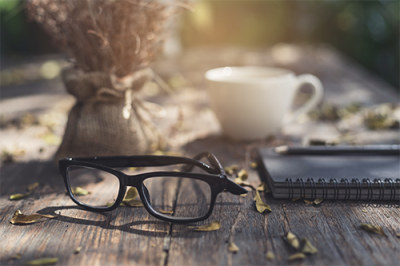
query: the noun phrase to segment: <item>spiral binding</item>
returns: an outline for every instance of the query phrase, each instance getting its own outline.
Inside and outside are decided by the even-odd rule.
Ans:
[[[345,200],[347,200],[350,198],[350,194],[349,181],[347,179],[343,179],[342,178],[341,183],[344,183],[345,185]]]
[[[330,179],[330,183],[332,183],[334,187],[334,198],[333,198],[334,200],[338,199],[339,193],[338,184],[336,179]]]
[[[307,181],[308,182],[310,183],[311,193],[311,198],[316,198],[317,193],[316,190],[316,184],[313,178],[308,178]]]
[[[369,179],[363,179],[361,183],[358,179],[352,179],[350,183],[347,179],[341,179],[339,184],[336,179],[330,179],[329,183],[323,178],[318,179],[318,182],[315,182],[313,178],[308,178],[306,182],[301,178],[298,178],[295,182],[290,178],[286,179],[288,189],[289,187],[288,197],[293,199],[294,195],[295,184],[297,189],[299,187],[300,196],[304,197],[306,193],[306,188],[311,190],[311,198],[317,198],[317,184],[321,184],[322,198],[324,199],[328,198],[328,189],[328,184],[334,186],[329,188],[331,191],[333,188],[333,199],[339,199],[340,192],[344,190],[344,199],[346,200],[350,199],[351,194],[351,190],[355,190],[355,199],[360,200],[363,193],[363,189],[366,189],[367,193],[365,195],[367,200],[373,200],[373,193],[374,189],[379,191],[378,200],[385,200],[385,190],[386,192],[390,191],[390,195],[389,200],[396,200],[396,184],[400,184],[400,177],[394,181],[390,178],[386,178],[383,182],[380,178],[374,179],[372,183]],[[350,185],[354,184],[355,188]],[[377,185],[378,187],[374,186]]]

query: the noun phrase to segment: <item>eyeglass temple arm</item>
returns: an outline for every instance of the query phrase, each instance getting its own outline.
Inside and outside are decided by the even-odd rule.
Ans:
[[[246,194],[248,191],[246,189],[232,181],[231,179],[227,178],[226,189],[226,190],[235,195],[237,195]]]
[[[213,167],[216,172],[217,173],[225,175],[225,172],[222,166],[218,160],[215,155],[209,152],[202,152],[194,157],[193,159],[195,160],[199,160],[203,158],[207,158],[210,163]],[[228,178],[226,178],[226,190],[231,193],[237,195],[246,194],[248,191]],[[194,166],[190,165],[186,165],[182,170],[186,172],[192,171],[193,167]]]
[[[100,164],[110,167],[151,167],[164,166],[178,164],[185,164],[190,166],[190,170],[195,166],[200,168],[209,173],[215,173],[214,169],[208,165],[202,162],[188,158],[182,157],[172,156],[168,156],[138,155],[136,156],[123,156],[101,157],[75,158],[70,158],[74,160],[89,162],[93,163]],[[68,160],[67,158],[62,160]]]
[[[210,171],[208,172],[212,173],[221,174],[225,174],[224,170],[222,166],[216,158],[215,155],[209,152],[204,152],[197,154],[193,159],[197,161],[201,160],[203,158],[207,158],[212,167],[212,172]],[[186,165],[182,167],[182,171],[185,172],[189,172],[193,170],[194,165]]]

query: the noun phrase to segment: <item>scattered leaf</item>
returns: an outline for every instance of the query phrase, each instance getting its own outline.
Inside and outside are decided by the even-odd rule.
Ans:
[[[80,252],[83,247],[81,246],[80,246],[76,248],[74,252],[76,254],[80,253]]]
[[[165,210],[159,209],[159,213],[160,212],[164,214],[173,214],[174,213],[173,210]]]
[[[289,232],[286,235],[286,239],[289,244],[296,249],[298,249],[300,246],[298,238],[293,233]]]
[[[255,190],[260,191],[264,191],[266,193],[270,192],[270,189],[267,183],[263,182],[257,187],[257,189]]]
[[[23,198],[31,194],[32,193],[27,193],[25,194],[14,194],[10,195],[9,199],[12,200],[18,200]]]
[[[230,242],[228,246],[228,250],[233,253],[237,253],[239,250],[238,246],[234,243],[232,242]]]
[[[239,185],[245,187],[249,187],[253,190],[257,190],[249,183],[244,181],[239,178],[236,178],[232,181]]]
[[[139,194],[136,188],[135,187],[131,187],[127,192],[120,206],[127,207],[142,207],[144,206],[140,199],[135,199],[137,198]]]
[[[132,199],[130,200],[126,200],[122,202],[124,204],[129,207],[142,207],[144,206],[142,202],[141,201],[141,200]],[[123,206],[122,203],[121,206]]]
[[[296,201],[302,198],[304,198],[308,195],[304,195],[297,198],[291,200],[293,201]]]
[[[248,174],[246,170],[244,169],[243,169],[239,171],[237,175],[237,178],[242,179],[240,180],[244,181],[248,179]]]
[[[322,199],[315,199],[314,202],[314,204],[318,205],[319,204],[324,200]]]
[[[29,185],[28,187],[28,191],[30,191],[30,192],[35,190],[39,185],[39,182],[35,182],[35,183]]]
[[[10,222],[10,223],[15,224],[28,224],[36,222],[41,218],[47,218],[52,219],[57,217],[60,215],[44,215],[40,214],[24,215],[20,210],[16,210],[18,211],[15,211]]]
[[[127,192],[123,200],[124,201],[135,199],[139,194],[136,188],[135,187],[131,187]]]
[[[383,230],[384,229],[380,226],[373,225],[364,223],[361,223],[361,227],[365,230],[369,232],[371,232],[386,236],[387,236]]]
[[[315,202],[311,201],[304,199],[304,202],[307,204],[311,205]]]
[[[362,212],[367,213],[367,210],[362,210]]]
[[[269,205],[263,202],[258,191],[256,191],[256,194],[253,200],[254,200],[256,204],[256,208],[259,213],[262,213],[267,210],[271,212],[272,211]]]
[[[54,264],[58,262],[58,258],[39,258],[41,259],[32,260],[25,263],[25,264],[30,265],[47,265]]]
[[[12,260],[17,260],[21,258],[22,256],[22,254],[20,253],[18,253],[11,257]]]
[[[9,199],[12,200],[18,200],[28,196],[40,185],[38,184],[40,183],[36,182],[32,184],[27,187],[28,192],[25,194],[19,194],[21,193],[10,195]]]
[[[240,194],[241,197],[245,198],[246,197],[248,193],[244,193],[246,194]]]
[[[218,221],[216,220],[211,223],[203,226],[188,226],[188,228],[194,229],[196,231],[214,231],[220,229],[221,225],[222,224]]]
[[[266,259],[270,260],[274,260],[275,258],[274,254],[270,251],[269,250],[266,254]]]
[[[46,143],[46,144],[51,145],[58,145],[62,142],[62,138],[61,137],[50,132],[50,133],[43,135],[42,138]]]
[[[224,168],[224,170],[228,175],[232,175],[239,170],[239,166],[235,164],[228,166]]]
[[[304,254],[300,252],[296,253],[292,255],[288,258],[289,261],[293,261],[299,259],[303,259],[305,258],[305,254]]]
[[[252,162],[251,161],[250,166],[252,169],[256,169],[258,166],[258,165],[256,162]]]
[[[302,241],[304,244],[302,250],[303,253],[314,254],[318,252],[318,251],[311,243],[307,238],[303,238]]]
[[[83,188],[79,187],[73,187],[72,186],[71,191],[74,196],[84,196],[90,194],[91,194],[91,192]]]

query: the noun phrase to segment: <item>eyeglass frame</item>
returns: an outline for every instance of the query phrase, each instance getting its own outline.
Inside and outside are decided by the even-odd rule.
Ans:
[[[70,198],[78,205],[90,211],[100,212],[111,211],[117,208],[122,202],[126,192],[127,186],[135,187],[146,210],[153,216],[163,221],[178,223],[190,223],[205,220],[211,216],[218,194],[224,191],[227,191],[235,195],[239,195],[247,193],[245,189],[228,178],[222,166],[214,154],[207,152],[202,152],[194,157],[193,159],[185,157],[157,155],[110,156],[98,157],[67,158],[59,160],[59,171],[62,176]],[[156,211],[148,200],[149,196],[145,196],[147,189],[143,183],[144,180],[153,177],[178,177],[196,179],[206,182],[211,187],[211,198],[208,212],[203,216],[191,218],[181,217],[171,217]],[[117,198],[113,205],[104,207],[94,207],[83,203],[74,197],[71,188],[67,174],[69,166],[79,166],[88,167],[104,171],[113,175],[119,179],[119,190]],[[183,163],[182,172],[170,171],[150,172],[133,175],[128,175],[111,167],[125,168],[123,167],[153,167],[174,165]],[[209,174],[189,173],[195,166],[199,167]],[[207,158],[210,164],[209,165],[199,160],[203,158]]]

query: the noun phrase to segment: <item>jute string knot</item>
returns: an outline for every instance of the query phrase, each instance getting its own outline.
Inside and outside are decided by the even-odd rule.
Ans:
[[[138,93],[145,83],[153,77],[153,72],[148,68],[141,69],[123,78],[119,78],[114,75],[101,72],[84,72],[71,67],[64,70],[62,75],[67,91],[77,99],[76,103],[70,112],[63,140],[55,156],[56,160],[67,157],[126,155],[142,154],[147,152],[151,145],[160,145],[163,141],[161,135],[152,121],[153,116],[162,114],[162,107],[145,101],[139,97]]]

